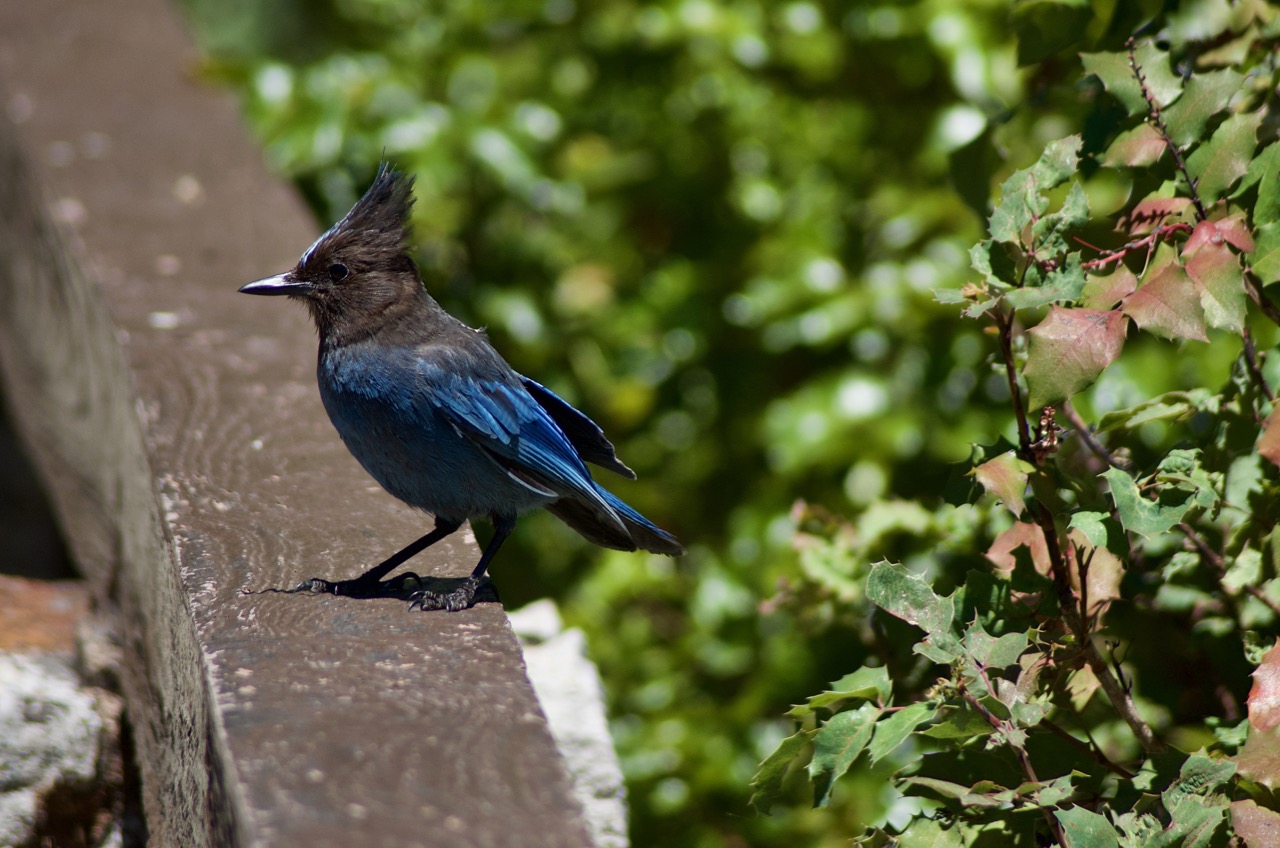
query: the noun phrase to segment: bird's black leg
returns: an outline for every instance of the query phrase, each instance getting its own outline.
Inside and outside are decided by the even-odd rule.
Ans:
[[[384,583],[380,582],[382,577],[436,542],[455,532],[460,526],[460,522],[446,521],[437,517],[434,529],[430,532],[356,578],[340,581],[330,581],[319,578],[314,578],[301,582],[292,592],[326,593],[359,597],[380,597],[395,594],[403,590],[405,582],[410,578],[420,581],[416,574],[407,573]]]
[[[495,533],[485,548],[477,565],[470,576],[464,580],[457,588],[447,592],[436,592],[424,589],[410,595],[410,609],[457,611],[468,608],[474,604],[477,590],[482,584],[489,563],[515,527],[516,520],[515,516],[492,516]]]

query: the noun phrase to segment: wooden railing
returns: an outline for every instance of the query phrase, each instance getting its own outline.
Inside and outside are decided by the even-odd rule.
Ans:
[[[404,603],[254,592],[317,576],[351,576],[426,531],[430,519],[395,504],[348,457],[320,408],[313,377],[314,337],[303,312],[235,294],[238,284],[289,267],[317,229],[291,190],[269,174],[243,130],[230,97],[193,79],[197,57],[173,9],[162,0],[0,2],[0,80],[6,117],[0,120],[0,373],[21,431],[53,501],[72,553],[92,586],[95,604],[118,615],[125,646],[124,689],[136,737],[150,837],[157,846],[582,846],[589,842],[563,766],[526,676],[519,648],[500,605],[488,603],[458,614],[412,614]],[[414,561],[418,572],[465,575],[477,557],[473,539],[460,534]]]

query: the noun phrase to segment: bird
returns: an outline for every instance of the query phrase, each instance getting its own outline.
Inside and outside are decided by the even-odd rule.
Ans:
[[[287,297],[305,303],[318,332],[317,381],[323,406],[349,452],[384,489],[406,504],[435,516],[432,530],[358,577],[334,581],[313,577],[290,591],[369,597],[402,589],[421,579],[412,572],[384,583],[382,578],[471,519],[487,519],[495,529],[470,576],[446,592],[423,588],[409,594],[410,609],[456,611],[473,606],[489,565],[521,515],[544,508],[588,540],[604,548],[682,556],[681,542],[594,481],[586,462],[633,480],[637,475],[621,461],[599,425],[541,383],[516,372],[494,348],[483,329],[473,328],[446,312],[428,292],[410,252],[414,178],[384,160],[369,188],[348,212],[309,247],[291,270],[240,286],[241,294]]]

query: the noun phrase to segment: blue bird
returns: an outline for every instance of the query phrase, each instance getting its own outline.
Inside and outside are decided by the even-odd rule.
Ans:
[[[446,312],[427,292],[408,250],[413,179],[384,162],[369,190],[342,219],[315,241],[291,271],[241,286],[240,293],[294,297],[307,305],[319,333],[317,376],[322,403],[344,443],[367,472],[394,497],[434,515],[434,529],[357,578],[333,582],[313,577],[294,590],[353,596],[379,595],[405,586],[410,574],[382,583],[382,577],[475,517],[490,519],[495,531],[470,577],[450,591],[419,590],[410,595],[412,608],[455,611],[471,606],[491,561],[521,514],[543,507],[596,545],[627,551],[644,550],[674,556],[685,553],[677,540],[592,480],[586,461],[634,480],[599,426],[543,385],[514,371],[491,345],[483,331],[469,327]]]

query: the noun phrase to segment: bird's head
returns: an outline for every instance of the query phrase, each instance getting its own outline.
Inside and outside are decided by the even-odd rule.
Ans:
[[[241,293],[292,297],[306,302],[322,334],[342,324],[378,315],[390,305],[421,289],[421,282],[407,247],[410,233],[409,216],[413,203],[411,177],[383,162],[372,185],[345,216],[319,237],[303,254],[296,266],[285,273],[248,283],[239,289]]]

